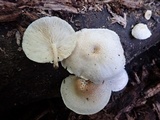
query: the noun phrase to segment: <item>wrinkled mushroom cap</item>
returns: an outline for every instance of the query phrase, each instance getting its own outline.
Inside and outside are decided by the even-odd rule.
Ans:
[[[76,43],[76,41],[72,39],[73,40],[67,39],[68,40],[64,39],[75,32],[71,26],[65,21],[57,17],[43,17],[31,23],[26,30],[24,34],[23,39],[22,46],[25,53],[28,58],[36,62],[40,63],[44,63],[51,62],[49,63],[55,62],[57,65],[57,63],[70,55],[75,47]]]
[[[68,77],[62,81],[61,88],[61,92],[62,98],[66,106],[73,111],[79,114],[86,115],[94,114],[98,112],[104,108],[107,104],[109,101],[111,94],[111,89],[105,84],[98,85],[94,84],[93,83],[89,81],[85,81],[84,79],[79,78],[75,76],[70,76]]]
[[[62,61],[62,66],[67,69],[70,73],[74,73],[75,75],[85,79],[87,80],[88,79],[97,84],[101,83],[108,78],[113,76],[121,71],[124,67],[125,63],[125,59],[124,52],[122,46],[120,42],[120,38],[119,37],[115,32],[108,29],[84,29],[82,30],[77,32],[73,35],[68,38],[69,39],[75,39],[77,40],[77,44],[75,49],[71,55],[66,59]]]
[[[133,28],[131,33],[133,37],[137,39],[142,40],[149,38],[151,35],[151,33],[146,24],[141,23],[137,23],[139,24],[136,24]]]
[[[128,80],[128,75],[125,69],[123,69],[120,73],[107,80],[106,81],[107,85],[108,83],[112,91],[116,92],[121,90],[124,89],[127,84],[129,79]]]

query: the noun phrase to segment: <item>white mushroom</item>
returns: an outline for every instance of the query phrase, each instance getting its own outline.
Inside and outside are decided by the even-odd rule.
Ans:
[[[142,40],[149,38],[151,35],[151,33],[146,24],[140,23],[138,23],[138,24],[134,26],[131,33],[133,37],[137,39]]]
[[[128,81],[128,74],[127,74],[125,69],[123,70],[117,75],[107,80],[106,81],[107,85],[108,83],[112,91],[116,92],[121,90],[127,85]]]
[[[102,84],[98,85],[91,83],[93,82],[87,81],[85,80],[74,76],[70,76],[68,77],[62,81],[61,88],[61,92],[62,98],[66,106],[73,111],[79,114],[86,115],[94,114],[98,112],[104,108],[107,104],[109,101],[111,95],[111,91],[110,87],[106,84]]]
[[[22,46],[25,53],[28,58],[36,62],[41,63],[47,63],[47,62],[51,63],[53,62],[55,67],[58,67],[58,61],[61,61],[66,58],[71,54],[75,47],[76,43],[76,41],[72,39],[73,40],[68,39],[66,40],[67,37],[75,32],[71,26],[65,21],[57,17],[44,17],[35,21],[29,25],[24,34],[23,39]]]
[[[146,20],[149,20],[150,19],[152,15],[152,11],[150,10],[148,10],[146,11],[144,16]]]
[[[62,66],[67,69],[70,73],[74,73],[77,76],[85,79],[88,80],[88,79],[97,84],[101,83],[105,80],[117,74],[122,70],[124,69],[125,62],[125,58],[123,49],[119,37],[115,32],[108,29],[84,29],[82,30],[77,32],[73,35],[68,38],[68,39],[72,40],[77,40],[77,45],[75,49],[71,55],[66,59],[62,61]]]

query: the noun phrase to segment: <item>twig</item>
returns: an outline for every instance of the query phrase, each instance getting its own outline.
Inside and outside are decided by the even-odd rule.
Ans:
[[[21,35],[19,31],[17,31],[15,35],[17,45],[20,46],[21,40]]]
[[[127,106],[119,111],[115,118],[115,120],[119,120],[119,118],[121,115],[122,114],[126,112],[127,112],[131,111],[134,107],[138,107],[143,105],[148,101],[146,99],[151,97],[155,95],[160,92],[160,82],[156,87],[148,89],[145,93],[145,96],[137,99],[136,98],[131,102],[133,103],[131,103]]]
[[[50,110],[46,110],[44,111],[33,120],[39,120],[46,115],[49,111]]]
[[[0,1],[0,6],[3,7],[8,7],[8,8],[12,7],[16,7],[17,4],[12,2],[4,1]]]
[[[16,12],[15,12],[11,14],[5,15],[0,15],[0,22],[6,22],[15,21],[19,16],[22,12],[20,11]]]
[[[144,92],[145,96],[145,98],[149,98],[155,95],[160,92],[160,83],[158,84],[154,87],[151,88]]]
[[[136,120],[132,117],[128,115],[130,114],[126,114],[127,120]]]
[[[22,13],[25,15],[28,17],[29,17],[29,19],[33,21],[39,18],[33,13],[30,13],[26,11],[27,12]]]
[[[144,2],[142,1],[144,0],[118,0],[120,4],[121,4],[127,7],[128,8],[133,8],[131,9],[140,8],[142,7]]]
[[[47,4],[49,3],[43,5],[45,6],[41,8],[44,10],[48,10],[61,11],[66,11],[74,13],[78,13],[77,9],[73,7],[60,4]]]
[[[154,110],[157,112],[159,120],[160,118],[160,103],[157,102],[153,104]]]
[[[134,73],[133,71],[135,78],[135,79],[138,85],[139,84],[141,83],[140,79],[135,71]]]

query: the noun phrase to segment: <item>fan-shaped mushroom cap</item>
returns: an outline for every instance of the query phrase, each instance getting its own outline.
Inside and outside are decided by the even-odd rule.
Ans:
[[[45,63],[50,62],[50,63],[54,62],[54,66],[58,66],[58,61],[62,61],[63,59],[68,57],[71,54],[75,47],[76,43],[76,41],[72,39],[73,40],[68,39],[66,40],[65,38],[74,33],[76,33],[75,32],[71,26],[65,21],[57,17],[44,17],[35,21],[29,25],[24,34],[23,39],[22,46],[25,53],[28,58],[36,62],[41,63]]]
[[[104,108],[107,104],[109,101],[111,94],[111,90],[109,86],[105,84],[101,84],[97,85],[89,81],[87,81],[83,79],[73,76],[70,76],[68,77],[62,81],[61,88],[61,92],[62,98],[66,106],[73,111],[79,114],[85,115],[94,114],[98,112]]]
[[[149,38],[151,35],[151,33],[146,24],[141,23],[137,23],[139,24],[136,24],[133,28],[131,33],[133,37],[137,39],[142,40]]]
[[[123,70],[117,75],[107,80],[106,81],[107,84],[109,84],[112,91],[116,92],[121,90],[127,85],[128,81],[128,75],[125,69]]]
[[[124,67],[125,63],[125,59],[124,52],[122,46],[120,42],[120,38],[119,37],[115,32],[108,29],[84,29],[82,30],[77,32],[68,38],[68,39],[72,39],[77,40],[77,44],[76,47],[71,55],[66,59],[62,61],[62,66],[67,69],[70,73],[74,73],[75,75],[85,79],[88,80],[88,79],[97,84],[101,83],[108,78],[109,78],[115,75],[121,71]]]

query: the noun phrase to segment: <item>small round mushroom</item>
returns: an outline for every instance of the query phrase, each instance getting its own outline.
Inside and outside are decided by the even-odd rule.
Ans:
[[[98,112],[104,108],[107,104],[109,101],[111,95],[111,91],[110,87],[106,84],[101,84],[97,85],[87,80],[87,81],[83,79],[71,75],[62,81],[61,88],[61,95],[65,105],[70,109],[76,113],[78,114],[87,115],[94,114]]]
[[[121,44],[119,36],[113,31],[112,31],[108,29],[81,29],[83,30],[77,32],[73,35],[68,38],[68,39],[72,39],[77,40],[77,44],[76,47],[73,52],[68,58],[63,60],[62,62],[62,66],[68,70],[69,72],[73,74],[73,73],[77,76],[87,80],[90,80],[96,84],[99,84],[103,82],[108,78],[109,78],[115,75],[120,72],[124,68],[125,64],[125,60],[124,51]]]
[[[140,40],[144,40],[150,37],[151,35],[151,33],[146,24],[140,23],[139,23],[133,27],[132,32],[131,32],[133,37]]]
[[[150,19],[152,15],[152,11],[150,10],[148,10],[146,11],[144,16],[146,20],[149,20]]]
[[[128,75],[125,69],[123,69],[120,73],[113,77],[107,80],[106,81],[107,84],[109,84],[112,91],[116,92],[121,90],[127,85],[128,81]]]
[[[67,37],[75,32],[71,26],[65,21],[57,17],[43,17],[31,23],[26,30],[23,37],[22,47],[26,55],[29,59],[39,63],[54,63],[54,67],[58,67],[58,61],[61,61],[66,58],[71,54],[74,49],[76,45],[76,41],[72,39],[73,40],[68,39],[66,40]]]

